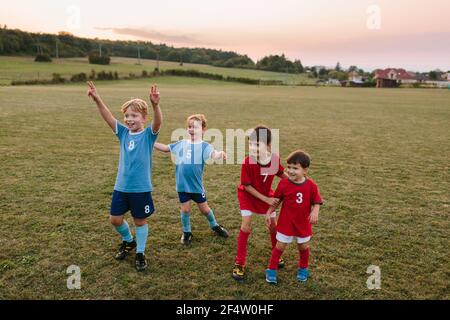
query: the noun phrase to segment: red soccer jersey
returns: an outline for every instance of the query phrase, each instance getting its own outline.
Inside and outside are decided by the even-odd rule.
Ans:
[[[269,197],[273,196],[272,183],[275,176],[282,177],[285,168],[281,165],[280,158],[277,154],[272,154],[271,162],[266,165],[262,165],[256,162],[254,158],[249,157],[245,158],[241,168],[241,183],[238,189],[238,197],[241,210],[248,210],[257,214],[265,214],[270,206],[256,198],[247,192],[244,187],[250,185],[262,194]]]
[[[322,204],[322,200],[317,186],[312,179],[307,178],[305,182],[298,184],[293,182],[288,179],[283,179],[279,184],[275,192],[274,197],[279,198],[282,202],[282,206],[277,225],[277,231],[287,236],[294,236],[303,238],[312,236],[312,227],[310,220],[311,207],[316,204]]]

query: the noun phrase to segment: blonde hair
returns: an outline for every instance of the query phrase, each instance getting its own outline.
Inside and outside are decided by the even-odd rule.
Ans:
[[[123,104],[121,108],[122,113],[124,113],[126,112],[129,107],[132,111],[141,113],[144,117],[147,116],[148,112],[148,106],[146,102],[144,100],[136,98],[128,101]]]
[[[204,114],[196,114],[188,117],[186,122],[187,124],[187,126],[189,126],[189,122],[193,120],[196,121],[200,122],[202,123],[202,127],[204,130],[207,126],[207,120]]]

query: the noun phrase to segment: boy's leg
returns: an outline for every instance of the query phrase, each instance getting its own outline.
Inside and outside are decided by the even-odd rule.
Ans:
[[[200,211],[205,217],[207,220],[211,229],[218,235],[222,237],[227,238],[229,235],[227,230],[222,226],[217,223],[216,219],[212,210],[209,206],[206,200],[206,198],[203,193],[202,198],[203,199],[196,199],[197,204]]]
[[[309,275],[309,271],[308,266],[309,268],[310,245],[309,247],[310,242],[308,238],[301,240],[301,238],[299,238],[297,246],[298,246],[299,256],[298,269],[297,276],[297,280],[302,281],[302,282],[307,281]],[[305,241],[307,242],[302,242]]]
[[[280,258],[282,254],[286,248],[288,243],[284,243],[279,241],[277,241],[277,243],[273,249],[272,248],[272,252],[270,260],[268,267],[268,269],[274,270],[278,270],[278,265]]]
[[[190,221],[191,204],[190,200],[181,204],[181,208],[180,217],[182,225],[182,228],[183,234],[181,238],[181,243],[185,245],[190,245],[192,241],[192,233]]]
[[[115,227],[116,231],[121,235],[122,239],[122,241],[128,242],[132,242],[133,241],[133,237],[131,233],[129,225],[125,219],[124,220],[124,216],[110,216],[110,220],[111,224]]]
[[[276,230],[277,224],[276,214],[274,211],[271,216],[269,228],[268,227],[272,246],[272,249],[275,248],[275,247],[277,243],[276,234],[277,236],[277,228]],[[284,260],[280,256],[280,259],[278,263],[278,268],[284,268],[285,264]]]
[[[122,242],[116,255],[114,259],[121,260],[125,259],[129,252],[131,252],[136,246],[136,242],[133,240],[128,223],[124,219],[124,215],[129,209],[128,195],[124,193],[114,190],[111,204],[110,217],[110,221],[122,238]]]
[[[251,231],[251,213],[249,213],[249,216],[246,212],[242,213],[242,219],[240,231],[237,241],[237,254],[235,259],[235,263],[242,266],[245,266],[247,251],[247,245],[248,241]]]
[[[180,217],[182,225],[183,232],[191,232],[190,216],[191,210],[191,205],[190,201],[188,201],[181,204],[181,208]]]
[[[136,254],[136,269],[139,271],[143,271],[147,266],[147,262],[145,258],[145,250],[147,242],[148,237],[149,229],[147,222],[147,218],[153,214],[155,210],[154,208],[153,201],[151,196],[151,192],[146,192],[144,193],[138,193],[130,194],[130,200],[131,212],[134,219],[134,223],[136,227],[136,241],[137,245]]]
[[[277,241],[277,243],[272,250],[272,252],[270,260],[268,267],[265,272],[266,274],[266,282],[274,284],[278,283],[277,282],[277,273],[279,261],[282,254],[286,248],[288,243],[280,242],[282,241]],[[289,242],[289,240],[286,241]]]

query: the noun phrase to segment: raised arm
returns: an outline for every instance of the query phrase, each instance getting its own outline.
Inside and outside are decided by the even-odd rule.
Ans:
[[[164,144],[158,143],[156,142],[154,145],[154,149],[155,149],[161,152],[168,153],[170,152],[170,150],[169,146]]]
[[[160,129],[162,124],[163,118],[161,110],[159,103],[160,103],[160,93],[159,93],[157,85],[153,85],[150,90],[150,94],[149,95],[150,99],[153,109],[153,121],[152,128],[154,132],[159,132]]]
[[[115,133],[116,127],[116,121],[117,121],[112,114],[109,109],[102,100],[96,89],[96,88],[93,82],[89,81],[90,82],[87,82],[89,89],[88,87],[87,95],[95,102],[100,113],[102,117],[109,126]]]

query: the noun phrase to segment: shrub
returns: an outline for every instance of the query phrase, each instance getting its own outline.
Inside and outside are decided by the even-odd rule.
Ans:
[[[47,54],[38,54],[35,58],[34,62],[52,62],[52,61],[51,57]]]

